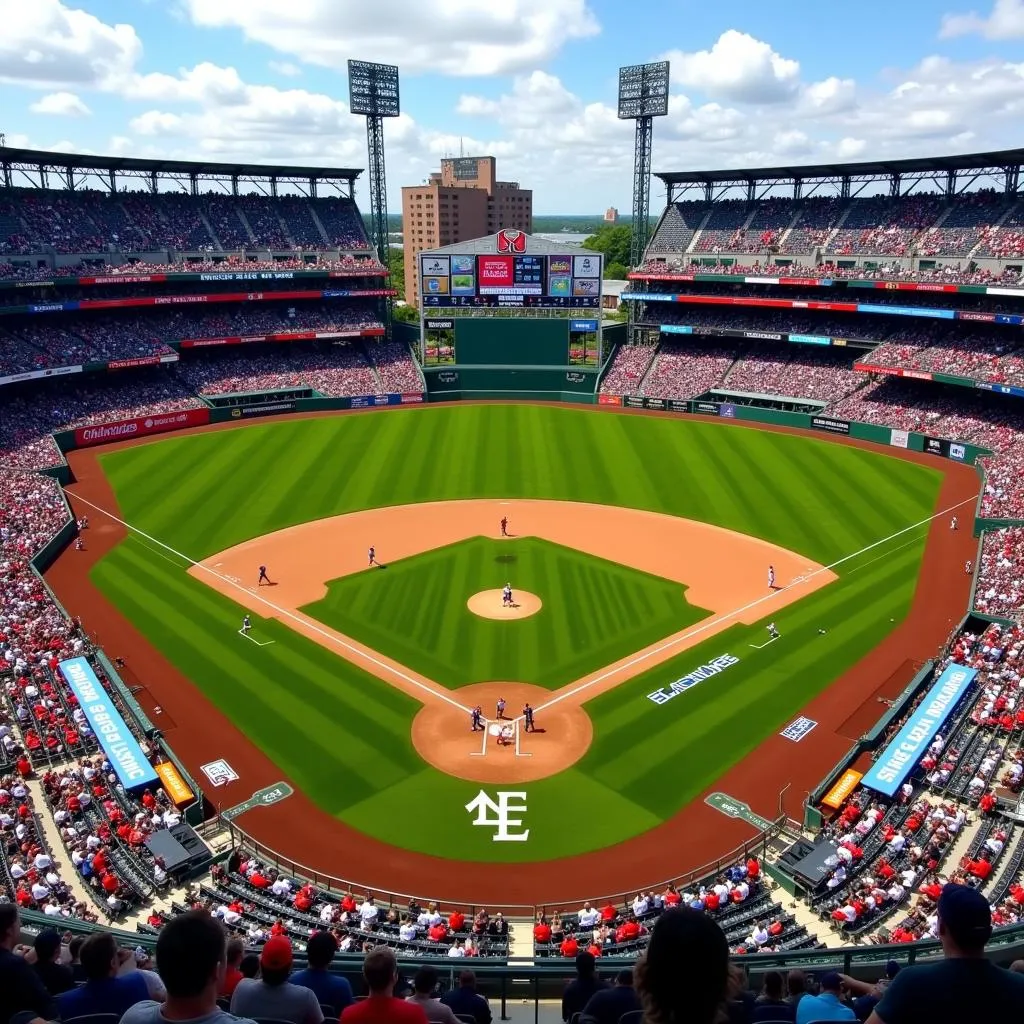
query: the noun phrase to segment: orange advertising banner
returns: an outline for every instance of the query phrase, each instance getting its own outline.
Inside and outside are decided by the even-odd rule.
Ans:
[[[195,798],[194,794],[174,765],[170,761],[154,765],[154,769],[159,777],[165,790],[175,804],[181,806],[191,803]]]
[[[838,809],[854,790],[862,777],[862,773],[848,768],[823,798],[822,804],[833,809]]]

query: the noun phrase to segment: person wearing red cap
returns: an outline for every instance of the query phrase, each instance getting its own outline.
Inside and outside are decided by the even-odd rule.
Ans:
[[[271,937],[265,944],[260,955],[261,979],[242,979],[237,985],[231,998],[230,1013],[236,1016],[251,1018],[269,1018],[294,1024],[322,1024],[324,1017],[317,996],[311,989],[289,983],[288,978],[293,964],[293,953],[290,940],[282,935]]]
[[[366,956],[363,967],[363,976],[368,988],[368,994],[366,998],[347,1007],[341,1015],[341,1024],[429,1024],[426,1012],[421,1005],[395,997],[393,991],[398,979],[397,961],[394,952],[388,947],[380,946],[370,951]]]

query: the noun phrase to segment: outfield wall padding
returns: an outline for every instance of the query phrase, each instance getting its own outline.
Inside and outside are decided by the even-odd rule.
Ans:
[[[593,404],[599,373],[596,368],[586,369],[568,366],[474,366],[460,364],[454,366],[425,368],[424,375],[430,401],[449,401],[459,399],[506,399],[562,401]]]
[[[567,363],[569,356],[569,321],[565,319],[526,319],[518,317],[505,319],[493,317],[456,317],[455,322],[455,358],[459,365],[484,367],[490,365],[543,366],[558,366]]]

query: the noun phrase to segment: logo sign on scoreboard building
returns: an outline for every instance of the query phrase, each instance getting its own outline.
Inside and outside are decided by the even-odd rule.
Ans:
[[[421,254],[419,270],[424,307],[507,306],[597,308],[600,304],[603,258],[599,253],[557,255],[541,251],[531,252],[530,236],[522,232],[508,229],[498,232],[490,242],[493,252]]]

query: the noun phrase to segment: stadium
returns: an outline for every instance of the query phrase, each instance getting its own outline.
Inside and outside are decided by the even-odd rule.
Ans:
[[[793,969],[875,978],[887,963],[941,957],[934,916],[940,878],[973,885],[994,909],[990,954],[1008,963],[1024,943],[1023,712],[1018,703],[1024,539],[1024,360],[1013,330],[1024,324],[1024,212],[1018,184],[1024,150],[915,161],[660,174],[669,199],[628,278],[629,324],[602,321],[600,257],[507,231],[421,254],[424,304],[418,324],[391,321],[392,283],[353,200],[358,170],[178,163],[0,149],[0,319],[3,743],[4,794],[20,808],[0,829],[8,841],[0,892],[20,907],[23,932],[109,930],[125,945],[151,951],[168,919],[205,907],[254,949],[283,934],[302,962],[312,932],[333,929],[341,949],[332,968],[357,980],[366,946],[390,945],[408,972],[435,958],[473,958],[482,991],[505,1003],[560,991],[569,960],[589,948],[610,971],[637,960],[660,913],[682,902],[714,918],[750,979]],[[191,191],[118,191],[121,177],[190,178]],[[109,191],[72,188],[85,172],[110,179]],[[992,192],[960,187],[984,172],[1004,182]],[[310,182],[307,194],[276,195],[282,180]],[[23,168],[36,171],[34,188],[11,184]]]

